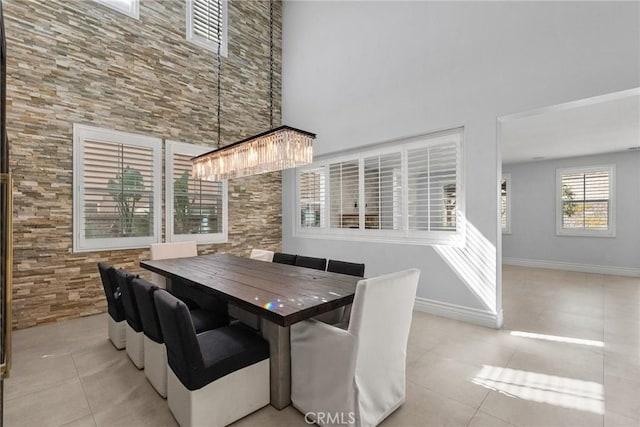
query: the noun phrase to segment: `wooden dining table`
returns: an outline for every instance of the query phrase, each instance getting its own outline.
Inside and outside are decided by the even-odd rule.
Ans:
[[[167,288],[171,289],[173,282],[205,292],[258,316],[263,337],[268,341],[270,346],[271,404],[278,410],[290,405],[291,378],[290,339],[289,326],[295,323],[349,304],[353,301],[357,283],[361,278],[347,275],[276,263],[260,261],[228,254],[210,254],[195,257],[145,261],[140,262],[141,267],[164,276],[167,280]]]

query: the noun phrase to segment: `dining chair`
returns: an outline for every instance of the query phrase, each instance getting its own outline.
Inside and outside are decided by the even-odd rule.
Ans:
[[[168,364],[167,393],[168,406],[180,426],[222,426],[227,425],[269,404],[270,396],[270,372],[268,343],[248,327],[235,323],[202,333],[196,334],[187,306],[168,292],[157,292],[153,294],[161,328],[167,349]]]
[[[150,249],[151,260],[156,260],[182,258],[198,256],[196,241],[188,241],[186,242],[172,242],[151,244]],[[166,288],[166,282],[165,277],[159,274],[152,272],[151,275],[152,282],[162,289]]]
[[[154,296],[155,292],[168,292],[141,278],[134,278],[131,283],[140,315],[144,336],[144,366],[145,376],[154,388],[162,397],[166,397],[167,389],[167,354],[155,304]],[[189,311],[196,333],[202,332],[227,325],[229,320],[225,313],[219,313],[201,309],[195,309]]]
[[[229,315],[255,330],[259,330],[260,326],[260,319],[256,314],[249,312],[231,303],[228,305]],[[268,262],[273,262],[274,252],[269,250],[257,249],[251,249],[250,258],[251,259]]]
[[[327,271],[359,277],[364,277],[365,264],[333,260],[328,260]],[[330,324],[338,325],[336,324],[347,325],[351,311],[351,304],[347,305],[319,315],[314,317],[314,319]]]
[[[334,260],[328,260],[327,271],[332,272],[350,275],[360,277],[364,277],[365,264],[361,263],[356,263]]]
[[[112,266],[106,263],[100,262],[98,267],[107,302],[108,320],[108,336],[113,345],[119,350],[125,349],[126,344],[126,320],[121,298],[121,293],[117,284],[116,273],[116,269]]]
[[[294,265],[296,261],[297,256],[295,255],[283,253],[276,252],[274,254],[272,262],[283,264]]]
[[[126,341],[126,349],[127,355],[138,369],[144,369],[144,334],[137,304],[135,300],[135,295],[131,287],[131,282],[136,276],[123,269],[116,270],[116,279],[121,293],[121,297],[127,324],[125,329]]]
[[[303,256],[297,255],[294,265],[302,267],[310,268],[324,271],[326,268],[327,262],[326,258],[320,258]]]
[[[259,261],[273,262],[274,252],[269,250],[257,249],[253,248],[255,249],[252,249],[250,255],[250,259],[261,260]]]
[[[319,425],[329,425],[337,414],[352,425],[361,426],[376,426],[405,402],[406,376],[406,352],[413,307],[420,273],[416,268],[395,273],[361,280],[357,284],[349,325],[347,330],[314,320],[307,320],[293,324],[290,329],[291,345],[291,370],[292,378],[291,399],[294,406]],[[332,414],[332,418],[316,416],[318,414]]]

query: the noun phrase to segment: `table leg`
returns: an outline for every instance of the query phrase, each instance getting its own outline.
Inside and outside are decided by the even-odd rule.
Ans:
[[[290,331],[289,327],[282,327],[265,319],[261,319],[261,328],[263,337],[269,342],[270,350],[270,401],[271,405],[280,410],[291,404],[291,366],[290,343]]]

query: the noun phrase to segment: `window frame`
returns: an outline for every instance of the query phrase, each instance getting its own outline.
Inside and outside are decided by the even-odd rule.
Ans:
[[[129,0],[129,4],[130,4],[129,8],[123,8],[118,6],[117,4],[110,0],[93,0],[113,10],[126,15],[139,21],[139,4],[140,0]]]
[[[505,215],[506,219],[506,226],[502,228],[502,220],[501,223],[501,230],[503,235],[512,235],[512,229],[511,227],[512,223],[512,208],[511,203],[512,181],[510,173],[504,173],[501,178],[500,185],[500,209],[502,209],[501,190],[503,179],[506,183],[506,211]]]
[[[193,29],[194,25],[193,20],[193,6],[194,0],[186,0],[186,39],[190,42],[200,47],[213,52],[217,55],[218,48],[218,44],[204,38],[194,33]],[[222,41],[220,44],[220,55],[224,57],[228,57],[228,0],[220,0],[222,11],[222,27],[220,30],[220,34]]]
[[[169,140],[165,140],[165,240],[168,242],[175,242],[194,241],[198,244],[205,244],[224,243],[228,242],[228,184],[227,180],[222,180],[222,232],[218,233],[196,234],[174,234],[174,202],[173,179],[174,169],[173,158],[174,154],[188,155],[194,157],[210,151],[210,147]]]
[[[463,246],[466,238],[465,215],[464,167],[464,127],[461,126],[443,131],[435,132],[366,147],[344,154],[327,155],[309,165],[296,169],[294,190],[295,194],[293,225],[294,236],[298,237],[339,240],[350,240],[401,244]],[[447,144],[451,141],[437,141],[454,134],[460,134],[456,146],[457,151],[456,166],[456,227],[456,231],[436,230],[409,230],[408,151],[412,149]],[[300,187],[300,175],[305,172],[324,168],[325,174],[325,212],[330,215],[331,192],[330,187],[329,164],[352,161],[359,161],[359,191],[358,212],[360,221],[358,229],[340,228],[331,228],[329,218],[321,218],[321,227],[301,227]],[[400,226],[399,230],[385,229],[365,229],[365,218],[364,163],[366,158],[385,155],[399,152],[401,156],[401,203]]]
[[[579,237],[616,237],[615,224],[615,164],[608,164],[606,165],[600,165],[560,168],[556,169],[556,236]],[[562,175],[581,173],[600,172],[607,171],[609,175],[608,223],[608,229],[604,230],[586,229],[569,229],[563,228],[563,212],[562,189]]]
[[[73,253],[92,252],[107,250],[114,250],[148,248],[150,244],[160,242],[162,230],[162,139],[154,137],[78,124],[73,124],[73,131],[73,202]],[[154,211],[153,216],[153,236],[120,237],[89,239],[85,238],[86,223],[85,219],[84,156],[84,144],[85,140],[150,148],[152,152],[153,187],[152,194]]]

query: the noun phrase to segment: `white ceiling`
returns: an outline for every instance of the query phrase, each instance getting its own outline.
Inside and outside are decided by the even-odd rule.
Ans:
[[[621,96],[604,96],[543,109],[538,112],[527,113],[506,118],[501,124],[502,158],[504,164],[546,159],[571,157],[621,151],[640,146],[640,90],[625,91]]]

